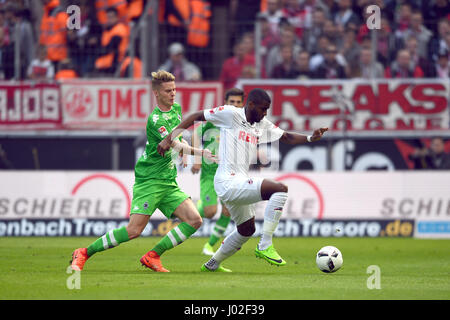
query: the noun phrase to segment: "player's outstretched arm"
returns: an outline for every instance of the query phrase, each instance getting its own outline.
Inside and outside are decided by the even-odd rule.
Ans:
[[[164,156],[165,152],[171,148],[174,140],[178,136],[185,130],[191,126],[197,121],[205,121],[204,114],[203,110],[193,113],[188,116],[163,140],[158,144],[157,148],[157,152],[162,156]]]
[[[328,131],[328,128],[324,127],[323,128],[315,129],[312,135],[305,135],[294,132],[285,131],[280,139],[281,142],[288,144],[301,144],[309,142],[314,142],[320,140],[325,132]]]

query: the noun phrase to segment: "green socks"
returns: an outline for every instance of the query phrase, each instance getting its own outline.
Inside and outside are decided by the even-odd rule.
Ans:
[[[201,217],[204,218],[204,208],[203,203],[201,199],[200,198],[197,202],[196,207],[197,205],[197,209],[199,212]]]
[[[197,230],[186,222],[182,222],[174,228],[167,233],[156,245],[151,251],[154,251],[160,256],[166,251],[175,247],[183,242],[195,233]]]
[[[87,253],[89,257],[98,252],[100,252],[117,246],[121,243],[129,241],[128,233],[125,226],[121,228],[112,230],[111,230],[91,244],[87,249]]]
[[[208,243],[212,246],[214,246],[222,237],[226,230],[229,223],[231,219],[229,216],[226,216],[222,213],[220,217],[216,222],[211,235],[208,241]]]

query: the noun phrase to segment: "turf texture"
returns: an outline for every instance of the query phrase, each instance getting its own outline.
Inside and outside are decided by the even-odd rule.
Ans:
[[[287,266],[277,267],[255,257],[254,251],[258,238],[253,238],[236,254],[224,262],[224,266],[234,271],[229,274],[200,272],[200,266],[209,259],[199,253],[207,238],[193,238],[162,255],[163,265],[172,272],[164,274],[154,272],[141,266],[139,260],[160,238],[142,237],[95,255],[89,260],[79,275],[67,269],[73,249],[89,245],[95,238],[0,238],[0,300],[34,299],[47,300],[90,299],[206,300],[340,300],[450,300],[450,240],[427,240],[407,238],[275,238],[274,244],[280,254],[287,262]],[[334,245],[342,251],[344,262],[343,267],[335,273],[327,274],[318,270],[315,264],[315,254],[324,245]],[[379,275],[379,289],[375,286]]]

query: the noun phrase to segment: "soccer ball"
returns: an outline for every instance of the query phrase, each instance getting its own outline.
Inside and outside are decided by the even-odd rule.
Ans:
[[[316,262],[317,266],[320,270],[324,272],[329,273],[335,272],[341,268],[343,263],[343,258],[340,250],[333,246],[325,246],[319,250],[316,256]]]

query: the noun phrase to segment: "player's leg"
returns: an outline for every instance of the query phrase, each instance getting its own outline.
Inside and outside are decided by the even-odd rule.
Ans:
[[[214,175],[203,175],[201,179],[200,188],[200,201],[198,201],[202,204],[202,208],[199,211],[202,216],[209,219],[213,218],[217,211],[218,198],[214,188]],[[203,247],[202,253],[206,255],[213,255],[214,251],[213,247],[219,240],[223,235],[229,223],[230,219],[229,215],[222,204],[222,213],[216,223],[213,229],[210,237]]]
[[[227,236],[220,247],[209,261],[202,267],[201,271],[221,271],[220,263],[238,251],[244,243],[248,241],[255,231],[255,225],[254,221],[255,213],[255,203],[262,200],[261,195],[261,187],[263,180],[257,178],[253,179],[243,176],[235,176],[232,180],[227,182],[225,186],[218,183],[215,190],[221,190],[219,195],[229,211],[232,219],[236,224],[236,230]]]
[[[214,175],[210,174],[204,174],[203,171],[200,180],[200,198],[197,204],[197,209],[200,214],[202,218],[206,218],[210,219],[214,216],[217,211],[217,195],[214,189]]]
[[[71,260],[72,269],[77,270],[82,270],[86,261],[96,253],[119,246],[121,244],[137,237],[141,234],[148,222],[150,215],[135,214],[130,216],[130,221],[126,227],[117,228],[109,231],[95,241],[86,248],[80,248],[75,250],[72,255],[72,262]]]
[[[179,218],[182,222],[175,227],[166,234],[155,246],[151,251],[155,252],[160,256],[166,251],[171,249],[180,244],[192,236],[202,224],[202,219],[199,214],[194,204],[190,198],[187,198],[174,210],[173,215]]]
[[[215,254],[213,255],[211,259],[202,266],[201,271],[212,271],[227,272],[231,272],[231,270],[225,268],[220,265],[223,261],[235,254],[251,237],[255,231],[255,225],[254,216],[246,221],[238,225],[236,229],[225,238],[222,244]],[[249,212],[248,208],[241,207],[241,211],[243,209],[248,212]],[[248,205],[243,207],[249,207]]]
[[[220,216],[216,222],[209,239],[207,244],[212,248],[223,236],[228,226],[231,219],[230,214],[228,210],[224,204],[222,202],[222,209],[221,214]],[[213,251],[211,255],[215,253]]]
[[[141,263],[155,271],[160,272],[169,272],[161,265],[160,257],[163,253],[175,247],[191,237],[202,224],[202,219],[190,197],[179,189],[175,181],[173,186],[166,189],[164,200],[160,201],[159,208],[164,215],[169,218],[173,215],[177,216],[182,222],[169,231],[155,246],[141,258]]]
[[[273,247],[272,240],[273,235],[278,225],[282,212],[284,206],[287,200],[287,195],[288,189],[286,185],[276,181],[265,178],[261,185],[261,196],[263,200],[268,200],[264,215],[264,223],[261,238],[255,250],[256,256],[264,259],[270,263],[277,265],[284,265],[286,263],[279,255]]]
[[[147,183],[138,183],[136,182],[133,187],[133,199],[131,205],[130,219],[128,225],[123,227],[114,229],[109,231],[95,241],[86,248],[80,248],[75,250],[72,254],[71,266],[75,270],[82,270],[88,258],[89,258],[96,253],[115,247],[124,242],[126,242],[139,236],[144,229],[148,222],[149,218],[154,211],[157,202],[155,198],[155,189]]]

